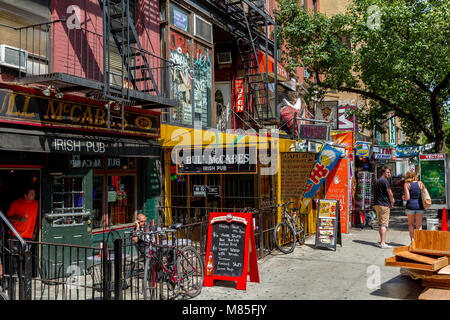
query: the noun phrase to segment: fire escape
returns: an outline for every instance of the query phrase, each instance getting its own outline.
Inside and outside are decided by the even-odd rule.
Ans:
[[[33,51],[35,55],[47,57],[48,61],[47,65],[43,67],[42,62],[27,68],[27,73],[19,73],[18,83],[51,89],[61,93],[70,92],[84,93],[87,98],[103,101],[107,110],[108,127],[111,121],[121,121],[124,125],[124,106],[140,106],[147,109],[174,107],[179,103],[170,98],[170,74],[171,62],[161,58],[144,48],[141,41],[151,41],[148,32],[145,28],[138,33],[135,22],[138,17],[142,19],[142,13],[136,10],[136,0],[98,0],[102,12],[103,26],[101,35],[96,29],[87,29],[87,24],[77,28],[68,28],[66,18],[42,24],[18,28],[20,41],[22,50]],[[61,52],[62,47],[66,52],[65,56],[56,62],[50,59],[55,52]],[[65,33],[67,44],[58,43],[61,31]],[[41,45],[41,37],[48,39],[47,43]],[[39,53],[36,47],[39,42]]]
[[[269,56],[273,57],[277,62],[276,37],[276,24],[273,18],[264,10],[264,1],[258,0],[222,0],[220,1],[225,7],[226,13],[233,27],[233,31],[236,37],[239,52],[244,66],[245,74],[245,79],[247,84],[246,107],[244,111],[243,120],[248,123],[255,123],[257,128],[263,125],[271,125],[277,123],[278,117],[276,109],[277,103],[276,91],[277,85],[276,63],[273,64],[275,69],[271,80],[269,77]],[[274,41],[270,40],[269,35],[269,26],[274,26],[275,30],[274,35]],[[272,82],[273,93],[274,97],[272,102],[269,85]]]

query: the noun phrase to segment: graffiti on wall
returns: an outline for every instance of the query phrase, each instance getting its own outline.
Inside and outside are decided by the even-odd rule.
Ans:
[[[212,80],[211,50],[210,49],[195,42],[194,45],[194,102],[195,120],[201,120],[202,126],[208,126],[208,111],[212,109],[210,108],[211,102]]]
[[[171,85],[173,97],[175,100],[179,101],[180,105],[172,111],[172,117],[174,121],[188,124],[192,124],[192,102],[191,98],[192,92],[192,77],[190,76],[191,68],[191,57],[190,40],[179,34],[172,32],[170,38],[170,55],[169,60],[176,65],[171,70]]]
[[[192,125],[193,120],[200,121],[203,126],[208,126],[208,116],[211,109],[212,97],[212,50],[195,42],[191,50],[191,40],[178,33],[172,32],[170,39],[170,55],[169,60],[175,64],[171,71],[171,83],[173,98],[180,102],[180,106],[172,112],[172,117],[174,121]],[[194,115],[191,113],[194,109]],[[193,58],[193,63],[190,59]]]

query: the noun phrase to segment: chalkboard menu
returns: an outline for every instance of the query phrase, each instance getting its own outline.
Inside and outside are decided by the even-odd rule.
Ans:
[[[207,244],[205,262],[205,269],[203,287],[210,287],[214,285],[214,280],[224,280],[236,282],[236,289],[241,290],[246,290],[247,276],[250,276],[250,282],[259,282],[259,278],[254,230],[252,212],[241,213],[211,212],[209,218],[209,222]]]
[[[336,244],[338,243],[342,245],[340,226],[340,206],[338,200],[326,200],[323,199],[319,200],[316,228],[316,232],[315,247],[331,248],[336,250]]]
[[[233,222],[231,223],[223,222],[218,222],[213,224],[212,231],[211,251],[213,252],[213,259],[214,263],[213,274],[223,276],[238,277],[242,275],[244,262],[245,238],[246,224]]]

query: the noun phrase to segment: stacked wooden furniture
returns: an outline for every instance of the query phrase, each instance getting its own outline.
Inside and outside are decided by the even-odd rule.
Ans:
[[[420,279],[425,288],[418,300],[450,300],[450,232],[445,231],[415,230],[414,235],[414,240],[410,246],[405,246],[394,248],[394,252],[395,256],[385,259],[385,266],[401,267],[401,273],[407,275],[416,280]]]

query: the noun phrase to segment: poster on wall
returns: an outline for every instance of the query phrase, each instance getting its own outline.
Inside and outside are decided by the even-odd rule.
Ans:
[[[170,68],[171,87],[173,99],[179,101],[179,106],[171,110],[172,114],[172,119],[176,122],[187,124],[193,124],[192,109],[192,81],[190,73],[192,68],[191,63],[191,41],[187,38],[180,34],[175,32],[171,32],[170,37],[170,53],[169,60],[175,64],[172,68]]]
[[[349,160],[347,159],[341,158],[333,169],[329,175],[326,180],[326,189],[325,198],[330,199],[337,199],[339,202],[340,208],[340,215],[341,233],[348,233],[348,225],[349,217],[348,219],[349,198]]]
[[[338,129],[338,101],[324,101],[316,103],[316,119],[319,120],[329,121],[329,125],[330,129],[334,130]]]
[[[296,152],[281,152],[280,156],[281,158],[281,197],[284,201],[288,201],[293,198],[298,199],[299,193],[300,195],[310,174],[313,165],[316,159],[316,153]]]
[[[420,155],[420,179],[426,187],[429,193],[432,200],[432,205],[442,205],[446,204],[446,183],[445,160],[445,154],[432,154],[428,155]]]

